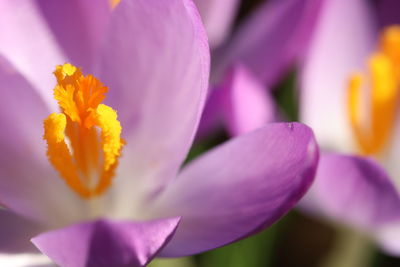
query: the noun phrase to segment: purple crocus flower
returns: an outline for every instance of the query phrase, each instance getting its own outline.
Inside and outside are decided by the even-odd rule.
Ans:
[[[212,51],[211,86],[212,86],[200,127],[200,137],[205,136],[222,124],[230,135],[234,136],[263,126],[268,122],[280,120],[277,114],[277,107],[272,99],[271,90],[290,68],[297,64],[303,55],[314,30],[317,20],[326,0],[275,0],[264,3],[245,19],[230,36],[217,48]],[[225,25],[233,19],[225,16],[221,17],[219,26],[211,23],[216,21],[210,17],[214,12],[205,12],[200,8],[201,15],[209,32],[222,32],[220,25]],[[238,1],[229,1],[208,0],[197,3],[202,7],[207,5],[207,10],[213,9],[235,10]],[[225,26],[224,34],[219,35],[219,39],[227,36],[226,30],[231,27]],[[228,14],[235,15],[234,11]],[[244,101],[238,101],[240,97]]]
[[[308,45],[309,40],[313,32],[320,13],[324,6],[325,0],[309,0],[305,1],[297,0],[272,0],[264,3],[251,14],[239,25],[237,29],[222,47],[216,53],[212,73],[213,79],[216,80],[224,74],[227,67],[236,64],[244,64],[258,80],[263,84],[267,86],[272,86],[280,79],[288,68],[296,64],[303,54]]]
[[[400,31],[398,26],[382,29],[382,33],[378,34],[381,24],[377,10],[381,11],[386,25],[389,19],[391,23],[395,22],[394,17],[386,16],[384,10],[395,10],[399,5],[397,1],[378,1],[378,9],[370,1],[360,0],[353,1],[329,0],[325,8],[309,49],[301,74],[301,95],[300,116],[302,121],[310,125],[316,132],[317,140],[325,150],[368,156],[370,159],[344,156],[339,164],[340,155],[334,154],[323,154],[318,170],[316,181],[308,195],[306,203],[325,216],[335,221],[349,225],[377,239],[388,252],[400,255],[399,231],[400,227],[400,205],[398,189],[394,184],[399,185],[398,158],[399,144],[397,119],[399,81],[397,76],[398,68],[396,53],[400,52]],[[384,168],[377,166],[377,160]]]
[[[183,162],[192,142],[203,107],[208,86],[209,66],[209,53],[206,35],[194,4],[188,0],[123,0],[112,10],[108,1],[97,1],[95,6],[90,1],[74,0],[63,2],[12,0],[0,2],[0,55],[0,83],[3,87],[0,138],[2,152],[0,174],[0,202],[5,209],[0,209],[1,253],[16,253],[37,252],[37,248],[60,266],[76,267],[87,266],[144,266],[155,256],[175,257],[194,254],[233,242],[271,225],[293,207],[308,189],[313,179],[318,159],[318,151],[311,129],[299,123],[277,123],[231,140],[182,167]],[[50,74],[54,71],[57,82]]]
[[[234,19],[240,4],[240,0],[193,0],[198,9],[204,25],[208,38],[211,50],[220,46],[227,39],[230,33]]]

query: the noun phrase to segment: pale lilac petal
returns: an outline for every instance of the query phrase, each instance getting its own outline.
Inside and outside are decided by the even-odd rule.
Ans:
[[[216,47],[222,43],[228,35],[234,20],[235,15],[240,3],[240,0],[193,0],[198,8],[204,25],[206,30],[211,48]]]
[[[375,44],[375,36],[376,30],[367,1],[363,0],[346,1],[340,0],[331,0],[326,2],[309,50],[302,72],[300,80],[301,90],[300,115],[301,121],[312,127],[321,146],[348,152],[354,151],[354,144],[348,116],[347,97],[347,88],[350,75],[356,70],[362,70],[368,55],[372,50]]]
[[[281,78],[287,68],[294,63],[295,59],[303,53],[305,48],[312,33],[320,11],[323,0],[293,0],[281,1],[269,1],[257,10],[241,26],[233,37],[223,49],[222,56],[216,62],[213,75],[220,78],[227,66],[239,62],[245,64],[255,76],[268,86],[271,86]]]
[[[141,193],[159,186],[175,175],[186,155],[191,144],[207,94],[209,70],[209,52],[206,35],[198,13],[192,1],[184,0],[161,1],[157,0],[127,0],[120,3],[113,12],[110,24],[110,30],[106,37],[107,42],[100,66],[100,78],[110,89],[106,101],[117,110],[123,129],[123,136],[127,142],[119,169],[125,180],[117,179],[115,184],[118,189],[117,197],[127,198],[121,203],[129,203]],[[144,182],[147,189],[132,183]]]
[[[52,168],[46,157],[46,144],[43,138],[43,121],[50,113],[36,91],[30,85],[6,60],[0,57],[0,84],[2,91],[0,110],[0,145],[1,149],[0,158],[0,203],[12,210],[23,215],[40,220],[46,218],[50,224],[59,219],[72,217],[79,209],[70,205],[74,199],[72,193]]]
[[[5,267],[58,267],[48,259],[49,258],[42,254],[31,254],[27,253],[21,254],[1,254],[0,252],[0,266]]]
[[[108,23],[111,12],[110,0],[98,0],[94,3],[86,0],[51,1],[36,0],[37,4],[54,36],[65,53],[70,63],[83,68],[84,72],[91,72],[92,68],[93,58],[97,53]],[[57,64],[62,64],[62,61]]]
[[[324,216],[337,222],[350,225],[359,229],[370,230],[389,223],[392,223],[400,219],[400,197],[393,184],[385,171],[371,159],[355,156],[349,156],[338,154],[322,154],[315,181],[313,185],[303,201],[307,208],[312,212]]]
[[[45,228],[37,223],[31,221],[21,217],[9,211],[0,209],[0,253],[8,253],[39,252],[30,241],[30,239],[41,232],[45,231]],[[0,260],[0,266],[5,266],[2,265]]]
[[[375,236],[380,246],[385,252],[386,253],[396,257],[400,257],[400,220],[396,223],[386,225],[382,227],[376,231]]]
[[[394,124],[394,128],[391,134],[392,134],[387,146],[385,149],[385,152],[380,160],[380,162],[385,169],[388,173],[398,189],[400,191],[400,166],[399,162],[400,154],[400,116],[398,116]]]
[[[145,222],[121,222],[105,220],[101,220],[73,225],[65,228],[44,233],[32,239],[32,241],[39,249],[56,263],[62,266],[69,267],[84,267],[88,266],[105,267],[111,266],[116,267],[134,267],[145,266],[165,244],[169,241],[175,230],[180,218],[172,218],[170,219],[163,219]]]
[[[162,252],[162,256],[182,256],[200,252],[227,244],[269,226],[275,222],[297,203],[310,186],[313,180],[318,158],[318,150],[312,131],[306,126],[296,123],[271,123],[261,129],[234,139],[195,160],[184,168],[176,180],[172,182],[149,209],[153,216],[174,216],[178,214],[182,216],[182,220],[176,234],[171,241]]]
[[[276,119],[276,107],[271,95],[263,85],[243,66],[237,66],[229,70],[223,82],[221,90],[223,90],[223,113],[227,130],[233,136],[244,134],[261,127]]]
[[[40,93],[50,106],[53,101],[51,91],[55,84],[55,80],[52,74],[56,65],[64,63],[66,60],[59,48],[57,43],[42,16],[34,1],[18,0],[2,0],[0,3],[0,54],[5,55],[10,62],[17,68]]]

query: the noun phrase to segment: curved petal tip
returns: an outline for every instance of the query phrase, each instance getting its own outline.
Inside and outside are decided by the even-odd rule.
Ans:
[[[61,266],[78,267],[93,266],[100,267],[104,266],[125,267],[138,267],[145,266],[165,244],[169,241],[175,230],[179,222],[180,218],[170,218],[144,222],[126,222],[106,220],[101,220],[73,225],[65,228],[44,233],[32,239],[32,242],[45,254],[55,262]]]

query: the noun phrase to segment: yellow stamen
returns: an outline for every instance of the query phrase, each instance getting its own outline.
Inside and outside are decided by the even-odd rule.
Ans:
[[[368,142],[366,142],[362,127],[359,120],[361,111],[361,95],[362,77],[362,73],[354,73],[350,78],[348,88],[348,104],[347,102],[348,107],[350,122],[354,132],[356,139],[361,147],[365,150],[367,149],[365,147]]]
[[[65,140],[64,132],[66,127],[67,122],[65,114],[58,114],[52,113],[44,122],[44,130],[45,128],[44,138],[47,142],[48,146],[47,154],[50,162],[52,163],[55,168],[65,180],[68,185],[77,193],[84,197],[88,197],[90,194],[88,190],[84,188],[77,174],[75,165],[71,156]]]
[[[400,64],[400,25],[396,25],[385,28],[381,36],[380,45],[380,50],[389,57],[392,61],[398,65]]]
[[[379,155],[388,143],[393,130],[395,118],[397,111],[400,81],[399,69],[400,65],[400,26],[394,26],[385,30],[382,36],[381,41],[380,50],[371,55],[368,62],[369,79],[367,83],[363,81],[360,74],[356,74],[351,76],[348,88],[348,106],[349,116],[354,135],[356,139],[362,154],[371,155]],[[369,100],[367,108],[364,107],[365,116],[361,119],[361,104],[362,99],[361,84],[370,84]]]
[[[56,67],[55,75],[57,79],[57,84],[54,90],[54,96],[62,110],[61,114],[51,114],[44,122],[44,137],[48,146],[47,153],[49,160],[69,186],[82,197],[86,198],[100,195],[106,191],[110,185],[115,172],[124,142],[121,137],[122,128],[117,118],[117,113],[112,108],[100,103],[104,100],[107,89],[101,82],[91,75],[83,76],[79,68],[68,64]]]

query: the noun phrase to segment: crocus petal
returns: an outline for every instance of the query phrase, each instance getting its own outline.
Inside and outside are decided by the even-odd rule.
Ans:
[[[219,45],[224,41],[227,36],[232,25],[232,23],[240,2],[239,0],[193,0],[198,8],[208,36],[211,48],[217,47]]]
[[[209,93],[201,118],[199,126],[196,133],[196,139],[204,139],[208,137],[217,131],[222,127],[223,123],[223,117],[222,112],[225,95],[225,93],[218,85],[212,87],[209,91]]]
[[[261,85],[257,79],[242,65],[238,65],[231,68],[229,68],[221,84],[214,87],[211,91],[204,110],[198,132],[198,137],[203,138],[212,134],[215,130],[224,125],[231,136],[234,136],[246,133],[261,127],[267,123],[276,120],[277,108],[269,91]]]
[[[400,165],[398,161],[400,157],[400,116],[396,120],[394,128],[390,139],[386,148],[385,152],[380,159],[380,162],[392,179],[396,186],[399,191],[400,189]]]
[[[44,231],[45,228],[40,225],[36,223],[23,218],[9,211],[4,210],[0,209],[0,253],[13,253],[34,252],[38,252],[37,250],[30,241],[32,237]],[[0,259],[0,266],[3,266]]]
[[[157,0],[141,0],[133,1],[127,0],[120,3],[113,12],[100,67],[100,78],[110,89],[107,99],[110,105],[117,110],[123,129],[123,135],[127,142],[123,152],[126,160],[122,159],[119,169],[127,179],[123,181],[119,179],[115,180],[119,198],[129,197],[121,202],[132,203],[132,198],[147,190],[131,183],[144,181],[147,187],[161,186],[163,182],[174,176],[185,157],[191,144],[205,100],[208,86],[209,66],[209,52],[207,38],[198,13],[192,1],[184,0],[161,1]],[[132,188],[138,189],[137,194],[132,192]]]
[[[398,11],[400,7],[400,2],[396,0],[379,0],[378,2],[377,0],[378,9],[379,21],[382,26],[388,26],[392,24],[399,24],[400,22],[400,15]]]
[[[5,267],[56,267],[56,265],[51,262],[45,255],[39,254],[29,254],[25,253],[27,254],[16,254],[18,255],[10,254],[0,254],[0,266]]]
[[[310,37],[317,19],[319,11],[324,0],[312,0],[308,1],[300,0],[290,0],[286,1],[269,1],[257,10],[255,14],[251,15],[238,30],[231,40],[223,50],[221,57],[216,62],[214,73],[217,77],[223,73],[226,67],[234,63],[240,62],[244,64],[263,82],[268,86],[272,85],[281,77],[284,72],[304,50]]]
[[[365,62],[375,43],[375,30],[367,1],[361,0],[348,1],[336,0],[326,1],[321,18],[310,46],[309,53],[302,69],[301,84],[301,93],[300,116],[302,121],[312,127],[321,146],[338,149],[344,152],[351,152],[355,149],[348,116],[347,97],[347,88],[350,75],[356,70],[362,70]]]
[[[32,239],[32,241],[42,252],[48,256],[55,262],[61,266],[70,267],[84,267],[88,266],[105,267],[111,266],[116,267],[132,267],[145,266],[173,235],[180,218],[172,218],[170,219],[163,219],[146,222],[121,222],[105,220],[101,220],[73,225],[65,228],[44,233]]]
[[[49,112],[40,96],[30,85],[4,58],[0,57],[0,82],[2,89],[0,111],[0,145],[1,149],[0,158],[0,203],[12,210],[31,218],[40,219],[47,218],[49,223],[59,219],[71,217],[78,210],[73,204],[74,197],[51,167],[46,158],[45,143],[42,138],[43,134],[43,119],[48,116]]]
[[[82,68],[84,72],[90,73],[92,71],[91,66],[94,57],[98,49],[110,17],[111,9],[109,0],[99,0],[94,3],[91,1],[71,0],[67,1],[46,1],[36,0],[37,3],[49,27],[57,40],[59,45],[65,53],[69,62]],[[62,64],[62,61],[57,64]]]
[[[398,257],[400,256],[400,220],[396,223],[386,225],[382,227],[377,231],[376,230],[375,236],[382,249],[388,254]]]
[[[49,105],[53,102],[51,93],[49,93],[54,86],[55,82],[51,74],[57,64],[61,64],[65,62],[65,58],[59,49],[54,39],[34,1],[16,0],[5,0],[0,2],[0,40],[0,54],[6,55],[8,60],[19,70],[40,93]]]
[[[176,180],[167,187],[149,210],[155,216],[169,216],[173,214],[182,214],[182,220],[175,236],[162,252],[162,256],[180,256],[193,254],[227,244],[270,225],[286,213],[303,195],[309,187],[313,179],[318,159],[318,151],[312,131],[306,126],[296,123],[271,123],[261,129],[234,139],[207,153],[186,166]]]
[[[229,70],[223,82],[222,87],[224,93],[223,113],[228,131],[232,136],[243,134],[264,126],[266,123],[271,122],[275,119],[276,108],[272,97],[253,75],[243,66],[237,66]]]
[[[303,203],[310,211],[327,217],[338,222],[349,224],[359,229],[369,230],[395,221],[400,219],[400,197],[393,184],[383,169],[371,159],[355,156],[351,156],[336,154],[322,154],[315,181],[311,189],[306,196]]]

